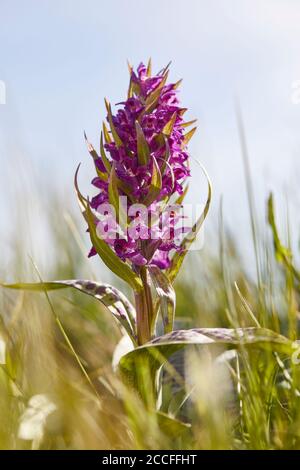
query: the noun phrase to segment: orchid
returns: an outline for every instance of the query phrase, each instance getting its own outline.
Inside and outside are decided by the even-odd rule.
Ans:
[[[181,80],[174,83],[168,83],[169,66],[153,76],[151,70],[151,60],[146,67],[142,62],[135,70],[129,65],[130,78],[127,99],[118,103],[119,110],[113,115],[111,105],[106,99],[105,102],[107,115],[101,132],[99,153],[86,138],[88,149],[95,163],[96,175],[92,183],[99,191],[90,201],[83,197],[79,190],[76,173],[75,183],[79,199],[90,231],[92,246],[89,256],[99,255],[112,271],[130,284],[135,292],[137,319],[136,339],[138,344],[142,344],[150,340],[155,333],[158,310],[163,310],[162,306],[153,303],[150,276],[159,293],[162,288],[169,291],[169,305],[162,314],[166,333],[172,331],[175,306],[175,295],[170,281],[187,252],[185,234],[189,232],[189,239],[193,240],[203,221],[194,228],[184,225],[183,215],[178,212],[187,190],[187,182],[190,176],[188,144],[197,127],[187,130],[196,120],[186,122],[183,117],[187,109],[181,106],[178,97],[178,90]],[[209,207],[210,187],[205,216]]]
[[[204,169],[208,184],[208,196],[201,215],[190,227],[186,222],[184,216],[178,209],[182,207],[191,175],[188,144],[196,129],[187,130],[195,121],[184,121],[184,114],[188,110],[180,105],[178,91],[181,81],[168,83],[169,65],[153,76],[150,59],[146,67],[142,62],[135,70],[129,65],[130,79],[126,99],[117,103],[118,109],[114,114],[110,102],[105,100],[106,120],[103,124],[98,152],[85,136],[88,149],[94,161],[96,175],[91,182],[98,192],[91,199],[80,192],[78,181],[78,167],[75,176],[75,187],[80,207],[86,223],[92,247],[88,256],[98,255],[111,271],[129,285],[133,292],[134,304],[120,291],[109,284],[76,279],[34,283],[1,284],[9,288],[47,291],[72,287],[97,299],[109,310],[118,323],[123,336],[129,340],[131,350],[118,359],[118,372],[125,381],[136,388],[147,404],[150,391],[157,397],[159,390],[157,375],[173,353],[189,344],[208,344],[221,343],[238,349],[239,345],[272,348],[278,352],[290,353],[293,349],[290,340],[268,329],[258,327],[229,329],[221,328],[194,328],[190,330],[174,330],[176,297],[173,285],[184,259],[201,228],[209,210],[212,192],[209,178]],[[280,245],[271,204],[270,206],[270,220],[281,256],[286,264],[292,261]],[[146,388],[148,383],[143,372],[145,366],[149,368],[151,389]],[[157,326],[160,322],[164,334],[159,337]],[[88,374],[84,372],[86,378],[95,389]],[[56,321],[63,332],[60,320],[56,317]],[[84,371],[79,358],[75,353],[76,359]],[[66,344],[74,351],[69,339]]]

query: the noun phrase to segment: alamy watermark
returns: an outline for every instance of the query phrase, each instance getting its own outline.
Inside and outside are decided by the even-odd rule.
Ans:
[[[198,251],[203,248],[204,240],[204,204],[165,204],[162,202],[158,202],[148,207],[140,203],[128,204],[128,200],[126,196],[119,196],[117,203],[113,205],[108,202],[100,204],[94,213],[97,222],[96,223],[97,234],[99,238],[104,240],[109,244],[113,244],[115,240],[134,241],[140,240],[154,243],[159,241],[164,244],[174,244],[179,247],[184,241],[191,251]]]
[[[0,80],[0,105],[5,105],[6,103],[6,85],[4,81],[2,80]]]

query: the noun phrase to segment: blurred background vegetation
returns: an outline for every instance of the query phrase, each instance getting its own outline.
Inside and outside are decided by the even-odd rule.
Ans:
[[[179,434],[159,423],[156,415],[149,412],[133,391],[125,387],[111,364],[114,350],[121,338],[121,333],[110,313],[92,298],[68,289],[49,294],[0,290],[0,448],[7,449],[47,448],[54,449],[189,449],[300,448],[298,370],[288,360],[270,352],[241,351],[239,355],[221,348],[189,347],[185,355],[186,375],[185,385],[171,370],[169,379],[177,384],[177,395],[166,412],[192,423],[192,427]],[[258,275],[252,273],[241,259],[234,236],[234,228],[224,226],[221,203],[217,233],[206,232],[203,251],[190,253],[176,283],[177,303],[176,328],[207,327],[264,326],[296,339],[299,319],[298,304],[299,288],[292,271],[276,262],[270,228],[266,221],[254,234],[258,257]],[[11,215],[11,237],[0,242],[4,261],[1,267],[1,281],[37,280],[37,268],[43,280],[83,278],[113,283],[130,296],[126,286],[105,269],[100,259],[88,260],[88,239],[79,212],[62,203],[57,191],[52,191],[48,185],[46,201],[33,195],[38,188],[31,186],[16,197]],[[84,369],[84,373],[70,350],[55,318],[60,320]],[[32,245],[31,240],[37,240],[37,225],[47,224],[47,238],[39,237],[40,245]],[[281,228],[283,239],[289,244],[288,216]],[[249,246],[254,242],[249,236]]]

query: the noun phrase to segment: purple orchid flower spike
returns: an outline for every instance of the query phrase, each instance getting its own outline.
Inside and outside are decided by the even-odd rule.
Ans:
[[[146,205],[149,216],[173,196],[181,197],[190,174],[186,139],[184,133],[186,125],[183,120],[183,115],[186,109],[181,107],[178,98],[178,83],[167,84],[168,71],[152,76],[150,68],[141,63],[136,72],[130,68],[130,83],[127,101],[118,103],[120,107],[114,116],[110,105],[106,100],[108,131],[105,124],[101,139],[101,155],[95,159],[98,174],[91,183],[99,189],[98,194],[91,199],[91,207],[96,210],[102,205],[111,202],[110,192],[111,168],[113,168],[118,194],[127,198],[128,209],[135,204]],[[174,230],[169,230],[169,238],[165,240],[165,233],[160,228],[162,224],[162,214],[148,230],[141,230],[141,236],[132,237],[128,232],[126,239],[121,241],[119,237],[111,239],[105,238],[121,260],[132,264],[133,268],[153,264],[164,270],[170,267],[170,251],[181,249]],[[158,241],[154,251],[152,239],[154,231]],[[129,221],[133,222],[140,214],[129,215]],[[170,213],[169,226],[174,222],[174,217]],[[93,246],[89,255],[93,256],[96,252]]]
[[[190,176],[188,143],[197,128],[185,129],[196,121],[185,122],[183,116],[187,109],[179,105],[178,88],[181,82],[168,83],[169,66],[153,76],[151,70],[151,60],[146,67],[142,62],[135,70],[129,65],[130,77],[127,99],[118,103],[117,111],[113,114],[110,103],[105,100],[107,114],[101,134],[99,155],[91,144],[87,142],[89,151],[94,159],[96,174],[91,184],[99,190],[90,202],[80,194],[76,178],[75,184],[84,215],[88,223],[92,246],[89,256],[98,254],[112,271],[131,285],[135,294],[136,310],[137,342],[143,344],[153,337],[159,308],[161,309],[165,332],[172,331],[175,305],[175,296],[172,284],[190,244],[203,220],[191,227],[186,226],[184,217],[179,210],[187,189],[187,183]],[[153,302],[152,297],[151,280],[160,300],[162,291],[167,298],[167,302]],[[188,238],[186,232],[193,233]]]

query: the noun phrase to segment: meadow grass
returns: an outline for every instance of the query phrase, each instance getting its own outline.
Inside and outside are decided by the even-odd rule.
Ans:
[[[131,389],[126,387],[112,367],[112,356],[120,337],[120,332],[111,315],[94,300],[70,291],[56,292],[46,297],[44,293],[16,292],[1,290],[1,339],[2,355],[0,373],[0,448],[5,449],[41,448],[46,449],[267,449],[294,449],[300,447],[299,432],[299,370],[289,359],[269,351],[241,350],[238,354],[220,347],[189,347],[185,353],[186,377],[184,383],[170,370],[171,382],[177,383],[177,394],[167,411],[173,416],[193,424],[179,434],[166,424],[161,425],[156,414],[150,411]],[[294,340],[297,336],[298,318],[297,303],[299,288],[291,270],[277,263],[275,259],[272,239],[257,242],[263,255],[259,260],[261,272],[259,282],[254,281],[244,269],[233,240],[227,235],[220,219],[219,252],[211,252],[209,247],[189,258],[176,284],[177,300],[177,325],[185,327],[204,326],[229,327],[261,325],[282,333]],[[52,234],[57,249],[65,254],[52,265],[51,278],[77,278],[83,263],[86,271],[89,261],[78,255],[75,228],[70,222]],[[20,279],[28,275],[28,269],[22,272],[22,262],[15,260],[10,271]],[[37,277],[33,266],[31,275]],[[16,253],[20,253],[20,247],[16,246]]]
[[[95,300],[72,290],[54,292],[50,294],[0,290],[0,449],[300,449],[300,416],[299,411],[300,379],[298,362],[274,352],[242,348],[237,352],[218,346],[190,346],[184,354],[185,378],[172,366],[166,369],[164,394],[172,397],[165,412],[191,425],[179,430],[154,412],[121,378],[112,365],[113,352],[121,338],[120,331],[110,313]],[[290,251],[278,242],[274,228],[266,227],[264,239],[253,230],[257,276],[250,275],[239,255],[235,241],[224,225],[221,209],[219,225],[218,247],[205,245],[203,250],[188,257],[175,285],[177,297],[176,326],[181,328],[202,327],[233,327],[264,326],[295,340],[298,336],[299,313],[298,308],[299,282]],[[50,203],[48,194],[48,205],[42,216],[48,220],[51,260],[46,278],[44,271],[41,275],[43,280],[81,278],[107,280],[108,272],[94,267],[96,263],[86,259],[87,248],[82,240],[83,227],[71,212],[62,215],[56,197]],[[9,241],[11,256],[1,268],[1,279],[6,281],[38,279],[34,262],[39,259],[30,260],[22,240],[17,235]],[[128,294],[126,287],[114,278],[113,282]]]

